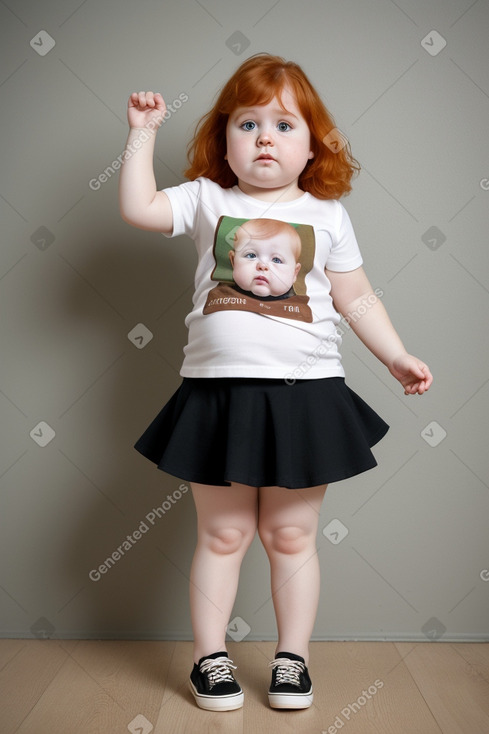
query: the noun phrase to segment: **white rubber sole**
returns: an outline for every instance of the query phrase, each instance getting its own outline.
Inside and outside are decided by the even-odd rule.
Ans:
[[[306,694],[280,693],[281,694],[273,693],[269,693],[268,696],[270,707],[276,709],[305,709],[310,707],[313,702],[313,693],[312,689]]]
[[[244,693],[242,692],[226,696],[215,696],[199,694],[191,680],[189,682],[191,691],[198,706],[205,710],[217,712],[218,711],[229,711],[238,709],[243,707],[244,699]]]

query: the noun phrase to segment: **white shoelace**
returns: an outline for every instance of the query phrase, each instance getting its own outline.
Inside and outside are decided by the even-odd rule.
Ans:
[[[304,672],[305,668],[305,664],[299,661],[295,661],[285,658],[278,658],[269,663],[270,667],[277,668],[276,681],[277,685],[289,683],[299,687],[300,685],[300,674]]]
[[[220,682],[234,682],[234,678],[230,668],[235,669],[238,667],[233,665],[233,661],[226,657],[222,656],[214,659],[206,659],[200,666],[201,673],[206,673],[208,676],[211,689]]]

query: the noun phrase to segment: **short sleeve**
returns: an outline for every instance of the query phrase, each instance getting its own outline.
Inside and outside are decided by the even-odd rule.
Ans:
[[[327,260],[326,268],[333,271],[342,272],[347,272],[360,267],[363,263],[362,257],[349,215],[341,202],[337,201],[337,209],[336,226],[332,236],[333,241],[330,253]]]
[[[195,181],[187,182],[178,186],[171,187],[163,189],[164,193],[168,196],[172,208],[173,222],[173,231],[169,234],[162,233],[169,238],[184,234],[193,237],[195,232],[197,215],[199,207],[199,202],[201,194],[201,181],[197,178]]]

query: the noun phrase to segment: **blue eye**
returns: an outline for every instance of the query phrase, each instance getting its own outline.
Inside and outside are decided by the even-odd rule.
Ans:
[[[245,258],[250,259],[254,259],[256,258],[256,254],[251,252],[245,255]]]
[[[241,128],[245,129],[243,130],[249,131],[253,130],[255,128],[255,124],[252,120],[242,123]]]
[[[291,129],[292,129],[288,122],[281,122],[277,125],[278,128],[281,132],[285,132]]]
[[[282,264],[283,262],[281,258],[277,256],[275,256],[272,258],[272,262],[276,264]]]

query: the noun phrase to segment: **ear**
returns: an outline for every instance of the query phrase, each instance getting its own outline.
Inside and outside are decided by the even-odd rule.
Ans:
[[[230,250],[228,254],[231,264],[231,266],[234,270],[234,258],[235,254],[234,250]]]
[[[310,159],[314,158],[314,153],[312,150],[309,152],[308,159]]]

